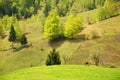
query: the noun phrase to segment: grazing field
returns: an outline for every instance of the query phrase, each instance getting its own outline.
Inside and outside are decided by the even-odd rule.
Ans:
[[[0,76],[0,80],[119,80],[120,78],[120,68],[114,68],[100,67],[92,66],[76,65],[62,65],[58,66],[43,66],[28,68],[19,70],[2,76]]]

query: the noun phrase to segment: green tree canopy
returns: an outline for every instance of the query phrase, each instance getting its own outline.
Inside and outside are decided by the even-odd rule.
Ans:
[[[78,34],[82,29],[83,27],[81,18],[76,16],[72,14],[71,13],[68,17],[67,21],[64,28],[64,36],[68,38],[72,38]]]
[[[50,39],[48,40],[53,40],[59,37],[59,31],[60,33],[59,29],[59,25],[60,21],[59,17],[55,11],[51,11],[45,22],[44,29],[44,34],[45,38]]]

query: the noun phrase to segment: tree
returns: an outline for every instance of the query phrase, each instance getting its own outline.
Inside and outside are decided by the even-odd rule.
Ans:
[[[53,40],[59,37],[60,32],[59,29],[59,24],[60,22],[59,17],[55,11],[51,11],[45,22],[44,29],[44,34],[45,38],[50,39],[48,40]]]
[[[47,1],[44,8],[44,12],[43,10],[45,17],[47,17],[49,12],[51,9],[50,3],[48,2]]]
[[[12,41],[12,46],[13,48],[13,44],[16,40],[16,33],[14,29],[13,25],[11,25],[11,29],[9,33],[10,33],[8,41],[9,40],[11,43]]]
[[[59,52],[56,51],[56,49],[52,49],[54,50],[50,51],[50,55],[49,53],[46,61],[46,65],[48,66],[53,65],[60,65],[61,63]]]
[[[24,46],[28,43],[27,40],[27,39],[25,35],[22,35],[20,42],[22,46]]]
[[[98,19],[99,21],[104,20],[106,18],[105,15],[105,13],[108,11],[104,11],[106,10],[102,7],[100,7],[97,9],[97,13]],[[108,13],[107,15],[109,15]]]
[[[104,51],[100,48],[97,49],[96,47],[96,51],[93,53],[92,58],[92,59],[96,66],[99,66],[100,62],[101,64],[103,60],[102,58],[103,56],[101,52],[102,52]]]
[[[75,15],[72,14],[70,15],[69,16],[64,28],[64,36],[68,38],[72,38],[78,34],[82,29],[83,27],[82,28],[83,24],[82,26],[82,21],[80,17],[75,16]]]
[[[0,39],[2,37],[3,31],[3,27],[1,26],[1,22],[0,25]]]
[[[98,66],[100,62],[100,56],[101,58],[100,54],[94,54],[92,57],[94,62],[96,66]]]

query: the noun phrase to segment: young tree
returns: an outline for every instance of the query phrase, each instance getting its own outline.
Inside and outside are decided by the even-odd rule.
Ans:
[[[11,29],[9,33],[11,33],[9,35],[9,39],[8,39],[11,43],[12,41],[12,48],[14,45],[13,44],[16,40],[16,33],[14,29],[13,25],[11,25]]]
[[[46,61],[46,64],[47,66],[52,65],[60,65],[61,63],[59,52],[56,51],[56,49],[52,49],[54,50],[50,51],[50,55],[49,53]]]
[[[27,40],[26,36],[24,35],[22,35],[20,42],[23,47],[28,43]]]
[[[51,9],[50,2],[46,2],[44,9],[44,12],[43,10],[45,17],[47,17],[49,12]]]
[[[0,24],[0,39],[2,36],[3,32],[3,28]]]
[[[99,65],[101,56],[99,55],[101,54],[94,54],[92,57],[95,64],[97,67]]]
[[[97,16],[99,21],[103,20],[107,17],[105,17],[106,12],[104,8],[103,7],[99,7],[97,10]],[[107,15],[109,15],[108,13]]]
[[[70,15],[69,16],[64,28],[64,36],[68,38],[72,38],[78,34],[82,29],[83,28],[82,21],[80,17],[77,17],[72,14]]]
[[[45,22],[44,29],[44,34],[45,38],[50,39],[48,40],[53,40],[59,37],[59,32],[60,34],[59,28],[59,24],[60,22],[59,17],[55,11],[51,11]]]

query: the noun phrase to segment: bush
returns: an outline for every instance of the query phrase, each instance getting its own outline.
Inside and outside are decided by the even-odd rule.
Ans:
[[[61,64],[59,52],[56,51],[56,49],[52,49],[54,50],[50,51],[50,55],[49,53],[46,61],[46,64],[47,66],[52,65],[60,65]]]

